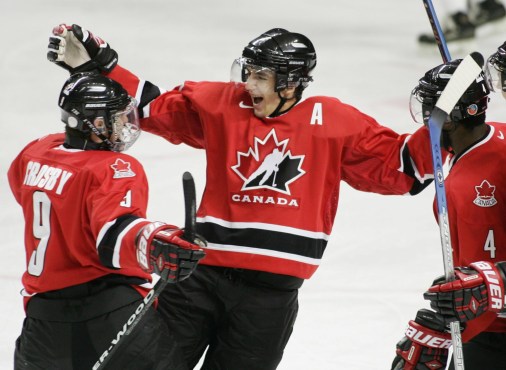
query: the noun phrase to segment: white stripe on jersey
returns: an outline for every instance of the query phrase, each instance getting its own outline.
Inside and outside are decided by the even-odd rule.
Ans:
[[[217,250],[219,251],[228,252],[247,253],[266,256],[279,258],[303,263],[312,265],[319,266],[322,260],[303,256],[295,254],[289,253],[266,249],[257,248],[241,246],[233,245],[227,245],[211,243],[208,243],[205,249]]]
[[[328,241],[329,235],[322,232],[315,232],[291,227],[265,223],[253,222],[232,222],[225,220],[220,219],[210,216],[204,217],[197,217],[197,222],[204,223],[208,223],[206,222],[217,224],[221,226],[233,229],[240,229],[251,228],[271,231],[282,232],[300,236],[307,237],[315,239],[322,239]]]

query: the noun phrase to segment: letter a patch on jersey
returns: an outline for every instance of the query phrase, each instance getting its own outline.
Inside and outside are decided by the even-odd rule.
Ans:
[[[250,147],[247,152],[237,152],[237,164],[232,166],[232,170],[244,181],[243,186],[241,190],[248,190],[266,188],[290,195],[290,191],[288,185],[305,174],[302,165],[305,155],[293,156],[290,150],[287,150],[289,139],[278,141],[275,130],[273,128],[263,140],[255,136],[253,149]]]
[[[114,171],[113,177],[114,179],[121,178],[133,177],[136,175],[131,169],[131,164],[119,158],[117,158],[115,162],[115,163],[110,166]]]
[[[475,191],[476,189],[477,196],[473,202],[475,205],[482,207],[491,207],[498,203],[496,199],[495,199],[494,195],[496,188],[496,186],[490,184],[487,180],[483,180],[479,186],[475,186]]]

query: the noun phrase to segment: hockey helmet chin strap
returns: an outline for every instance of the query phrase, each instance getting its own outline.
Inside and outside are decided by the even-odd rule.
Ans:
[[[80,121],[89,128],[92,132],[94,134],[103,142],[101,143],[94,143],[99,147],[103,147],[105,143],[105,145],[110,149],[112,149],[114,145],[109,138],[104,135],[103,131],[99,130],[88,118],[86,118],[84,114],[73,108],[71,111],[75,116],[78,122]],[[91,143],[86,139],[85,143],[85,147]]]
[[[280,91],[278,91],[278,95],[280,99],[280,102],[272,114],[271,114],[267,117],[273,118],[278,116],[287,112],[291,109],[300,101],[301,97],[296,94],[293,97],[289,98],[282,97]],[[285,103],[295,98],[295,102],[289,107],[286,110],[282,111],[281,110]]]

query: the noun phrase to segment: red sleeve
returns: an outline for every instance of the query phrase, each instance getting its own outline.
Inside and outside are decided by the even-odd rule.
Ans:
[[[378,124],[373,118],[361,113],[357,118],[356,114],[350,114],[355,130],[349,137],[344,149],[343,162],[343,179],[351,186],[358,190],[373,192],[381,194],[416,194],[425,188],[433,178],[433,172],[432,161],[428,131],[423,127],[412,135],[408,134],[400,135],[389,128]]]
[[[132,157],[118,154],[117,156],[110,156],[102,166],[103,170],[97,177],[99,184],[98,188],[93,192],[91,197],[87,199],[92,232],[96,236],[98,252],[103,264],[123,269],[122,274],[136,276],[139,268],[135,252],[135,239],[141,227],[150,222],[145,219],[148,199],[148,185],[144,170],[139,162]]]
[[[143,130],[162,137],[174,144],[184,143],[195,148],[204,148],[204,137],[199,115],[192,105],[191,99],[194,83],[188,82],[169,91],[162,93],[160,89],[156,86],[147,81],[141,80],[134,74],[118,65],[107,76],[122,84],[131,96],[135,97],[139,105],[139,111],[141,119],[141,127]]]

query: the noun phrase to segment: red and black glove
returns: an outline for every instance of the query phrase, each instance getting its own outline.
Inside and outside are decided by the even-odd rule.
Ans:
[[[445,369],[448,358],[448,349],[452,346],[451,335],[446,330],[444,320],[434,312],[427,309],[422,309],[417,312],[415,321],[410,321],[404,337],[397,343],[396,350],[396,356],[393,361],[391,370],[434,370]]]
[[[48,60],[66,69],[72,74],[79,72],[88,72],[95,71],[108,73],[117,65],[118,59],[118,53],[110,47],[108,43],[86,30],[75,24],[71,26],[65,24],[61,24],[53,28],[52,35],[49,39],[47,55]]]
[[[424,294],[424,298],[430,301],[430,304],[433,309],[444,317],[446,323],[457,321],[464,323],[477,317],[488,311],[500,313],[505,311],[505,282],[506,262],[500,262],[495,265],[490,262],[482,261],[471,263],[469,267],[455,268],[455,272],[456,280],[446,283],[444,277],[440,277],[434,281],[433,286]]]
[[[161,278],[173,283],[181,281],[189,277],[191,273],[195,270],[199,261],[206,255],[202,248],[206,246],[204,239],[198,236],[192,241],[185,240],[183,235],[184,231],[174,226],[159,222],[153,222],[143,227],[140,231],[136,241],[138,263],[145,272],[158,274]]]

